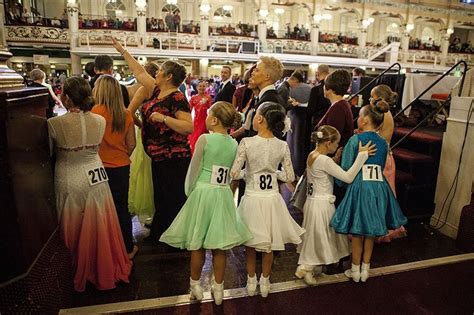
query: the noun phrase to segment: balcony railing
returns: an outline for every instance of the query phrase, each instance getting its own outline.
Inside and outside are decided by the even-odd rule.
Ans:
[[[69,44],[70,42],[69,34],[68,29],[58,28],[59,27],[37,26],[29,26],[25,25],[21,26],[5,26],[6,32],[6,41],[25,42],[33,42],[54,43]]]

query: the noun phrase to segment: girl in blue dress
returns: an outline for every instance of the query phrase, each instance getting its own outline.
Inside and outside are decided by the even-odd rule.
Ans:
[[[388,105],[384,102],[376,102],[362,108],[357,122],[360,133],[351,137],[344,148],[341,165],[344,170],[348,170],[353,165],[358,153],[359,141],[364,145],[370,141],[377,146],[377,150],[375,156],[370,156],[364,164],[361,171],[350,185],[334,216],[331,221],[331,225],[339,234],[352,234],[352,269],[346,270],[345,275],[357,282],[365,282],[369,276],[370,262],[373,250],[374,238],[388,234],[388,228],[395,230],[407,222],[389,185],[383,174],[383,170],[386,162],[388,147],[386,140],[378,135],[377,131],[384,121],[384,113],[388,112]]]

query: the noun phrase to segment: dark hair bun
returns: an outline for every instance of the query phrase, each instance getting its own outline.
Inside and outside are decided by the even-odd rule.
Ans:
[[[93,97],[91,96],[89,96],[84,99],[83,104],[81,107],[82,109],[87,111],[88,110],[93,109],[91,108],[95,105],[95,101]]]
[[[378,113],[383,114],[389,111],[389,104],[383,100],[382,99],[377,101],[376,101],[373,106],[373,110]]]
[[[240,113],[236,111],[234,114],[232,126],[235,129],[240,128],[240,127],[242,124],[242,117]]]

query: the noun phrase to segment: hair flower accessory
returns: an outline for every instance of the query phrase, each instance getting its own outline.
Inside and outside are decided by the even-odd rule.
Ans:
[[[320,131],[316,132],[316,134],[317,138],[322,139],[323,137],[323,133]]]
[[[291,121],[289,117],[287,116],[286,115],[284,122],[285,127],[284,128],[282,132],[284,136],[287,132],[292,131],[291,126]]]

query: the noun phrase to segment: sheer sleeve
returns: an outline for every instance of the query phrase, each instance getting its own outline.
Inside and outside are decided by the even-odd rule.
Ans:
[[[202,166],[204,151],[204,149],[207,143],[205,135],[201,135],[198,139],[195,146],[195,150],[193,155],[186,175],[185,182],[185,194],[189,197],[195,186],[198,178],[200,174]]]
[[[281,171],[277,171],[277,178],[279,181],[286,182],[290,182],[294,181],[295,177],[295,176],[291,160],[291,156],[289,148],[287,144],[285,142],[285,152],[283,158],[282,165],[282,169]]]
[[[347,144],[344,146],[342,155],[341,168],[346,171],[353,165],[358,151],[358,137],[357,135],[353,135],[349,140]],[[336,180],[337,185],[341,186],[345,185],[343,181]]]
[[[328,174],[339,180],[348,184],[352,183],[354,179],[359,172],[365,162],[368,158],[368,151],[359,152],[355,161],[353,165],[348,169],[350,170],[345,171],[330,158],[326,159],[324,164],[324,168]]]
[[[242,168],[246,160],[246,150],[245,137],[240,143],[238,147],[236,157],[235,159],[230,173],[233,180],[242,179],[244,176],[245,172]]]

